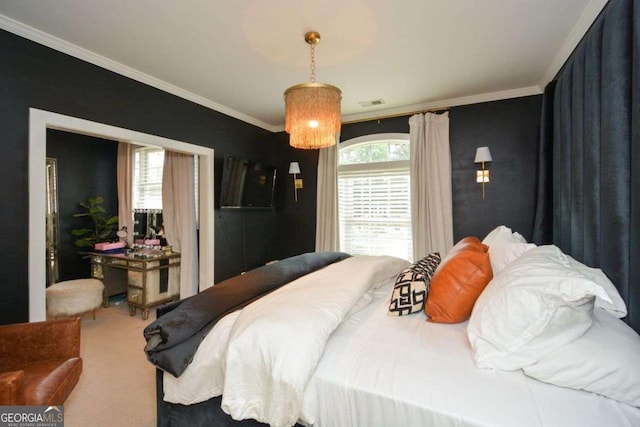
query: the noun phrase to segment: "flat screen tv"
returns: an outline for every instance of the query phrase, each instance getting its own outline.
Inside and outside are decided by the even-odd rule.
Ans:
[[[269,209],[273,208],[276,173],[276,169],[263,163],[251,161],[247,159],[233,156],[226,156],[224,161],[221,185],[220,206],[224,209],[234,208],[257,209]]]

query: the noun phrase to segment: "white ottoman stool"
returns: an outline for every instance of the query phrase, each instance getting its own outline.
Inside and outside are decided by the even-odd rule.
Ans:
[[[73,316],[92,311],[94,321],[95,319],[95,309],[101,305],[103,300],[103,293],[104,285],[100,280],[91,278],[89,279],[80,279],[65,281],[53,284],[46,289],[46,297],[47,313],[55,318],[59,316]]]

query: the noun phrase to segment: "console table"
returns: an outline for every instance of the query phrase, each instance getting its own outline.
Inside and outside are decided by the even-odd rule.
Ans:
[[[130,315],[134,316],[140,307],[142,319],[147,321],[149,314],[149,308],[167,302],[179,299],[180,281],[180,253],[175,254],[140,257],[133,254],[109,254],[91,253],[92,277],[102,280],[105,286],[103,306],[108,307],[108,297],[114,295],[126,292]]]

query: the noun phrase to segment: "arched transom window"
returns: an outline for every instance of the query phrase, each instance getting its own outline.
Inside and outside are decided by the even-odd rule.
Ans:
[[[338,174],[340,244],[341,250],[353,254],[392,255],[412,261],[412,247],[409,172],[409,134],[376,134],[349,140],[340,144]]]

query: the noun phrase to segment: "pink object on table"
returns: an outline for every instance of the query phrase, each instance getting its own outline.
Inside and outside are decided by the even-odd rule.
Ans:
[[[95,250],[104,251],[122,248],[126,246],[124,241],[120,241],[118,242],[106,242],[96,243],[94,247]]]

